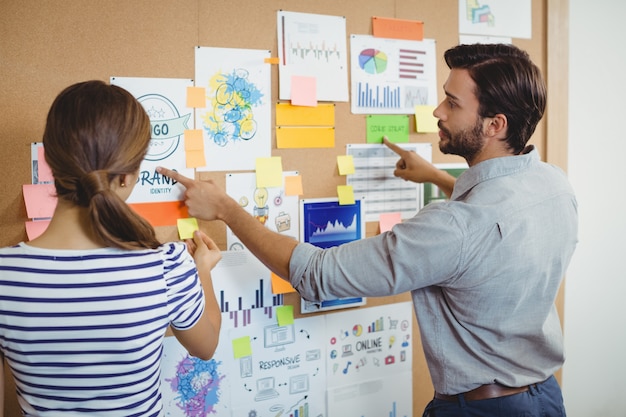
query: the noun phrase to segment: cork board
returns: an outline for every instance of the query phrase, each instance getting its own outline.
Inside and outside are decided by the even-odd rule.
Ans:
[[[172,2],[140,0],[132,1],[85,2],[80,0],[53,2],[26,0],[19,2],[3,2],[0,18],[0,92],[0,139],[3,149],[0,155],[0,164],[3,168],[0,204],[0,244],[6,246],[26,239],[24,223],[27,219],[21,188],[30,181],[30,144],[41,139],[48,108],[59,91],[73,83],[90,79],[108,80],[112,76],[182,78],[194,78],[194,46],[208,46],[270,50],[273,56],[277,56],[276,14],[278,10],[346,16],[346,34],[372,34],[372,16],[379,16],[424,21],[424,37],[436,40],[438,95],[443,96],[441,86],[449,73],[441,57],[444,50],[458,43],[457,1],[415,0],[321,0],[310,2],[280,0],[219,2],[215,0],[183,0]],[[275,133],[272,129],[272,155],[282,157],[283,170],[299,170],[303,179],[304,198],[330,197],[336,195],[336,186],[345,183],[345,178],[337,173],[336,156],[344,154],[347,143],[365,143],[365,116],[350,114],[350,103],[336,103],[335,124],[335,147],[319,149],[276,149]],[[527,50],[545,74],[546,66],[546,11],[542,0],[532,0],[532,39],[515,39],[513,43]],[[414,415],[419,415],[433,394],[414,319]],[[438,150],[436,134],[410,133],[410,142],[432,142],[434,162],[461,162],[458,158],[441,155]],[[210,233],[221,247],[225,249],[225,228],[221,223],[201,223],[201,227]],[[9,376],[6,389],[5,415],[18,415],[18,408]],[[368,300],[368,306],[410,300],[408,293],[399,296]],[[544,120],[538,127],[532,142],[542,151],[546,143]],[[157,233],[162,240],[177,239],[175,227],[160,227]],[[273,101],[278,101],[278,69],[273,65],[271,75]],[[224,173],[204,172],[197,174],[200,179],[212,178],[224,186]],[[377,234],[377,224],[367,223],[367,235]],[[286,296],[286,303],[299,304],[298,296]],[[411,117],[411,133],[415,126]]]

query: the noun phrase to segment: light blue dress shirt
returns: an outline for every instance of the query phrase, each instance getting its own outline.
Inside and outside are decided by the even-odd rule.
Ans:
[[[473,166],[461,175],[457,181],[450,201],[430,204],[388,232],[366,239],[323,250],[306,243],[297,245],[290,262],[290,282],[306,300],[319,300],[355,296],[384,296],[411,291],[425,354],[435,391],[445,394],[457,394],[494,382],[517,387],[545,380],[562,366],[564,359],[561,327],[554,301],[577,242],[577,205],[574,193],[563,172],[558,168],[541,161],[536,150],[531,147],[522,155],[490,159]]]

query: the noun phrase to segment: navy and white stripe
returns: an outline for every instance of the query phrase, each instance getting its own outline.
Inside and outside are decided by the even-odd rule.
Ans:
[[[204,308],[204,298],[193,259],[183,243],[168,243],[154,250],[131,251],[109,248],[85,251],[40,249],[23,244],[0,250],[0,347],[14,375],[20,404],[26,415],[41,416],[162,416],[162,407],[159,380],[163,336],[168,325],[181,329],[189,328],[197,322]]]

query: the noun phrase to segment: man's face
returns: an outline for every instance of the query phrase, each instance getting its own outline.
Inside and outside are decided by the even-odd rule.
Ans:
[[[484,119],[478,115],[479,104],[474,92],[475,84],[465,69],[452,69],[444,87],[446,97],[434,111],[434,116],[440,119],[438,123],[440,140],[439,145],[441,152],[448,154],[454,154],[463,157],[470,163],[482,149],[485,142],[483,135]]]

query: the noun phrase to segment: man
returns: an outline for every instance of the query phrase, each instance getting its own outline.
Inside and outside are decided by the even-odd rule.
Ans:
[[[382,296],[411,291],[435,394],[423,416],[564,416],[563,399],[553,374],[563,363],[562,334],[554,300],[577,241],[577,210],[575,196],[562,171],[541,161],[535,148],[526,145],[545,109],[545,88],[540,72],[526,53],[511,45],[460,45],[445,52],[445,60],[451,70],[444,87],[446,97],[433,113],[439,120],[440,150],[466,158],[470,168],[456,181],[416,155],[387,142],[400,156],[394,175],[415,182],[433,182],[451,196],[450,201],[428,205],[412,218],[377,236],[324,250],[269,231],[211,182],[196,182],[164,168],[160,171],[187,186],[186,201],[190,215],[204,219],[219,219],[225,222],[253,254],[275,272],[289,281],[305,299],[316,300],[355,296]]]

